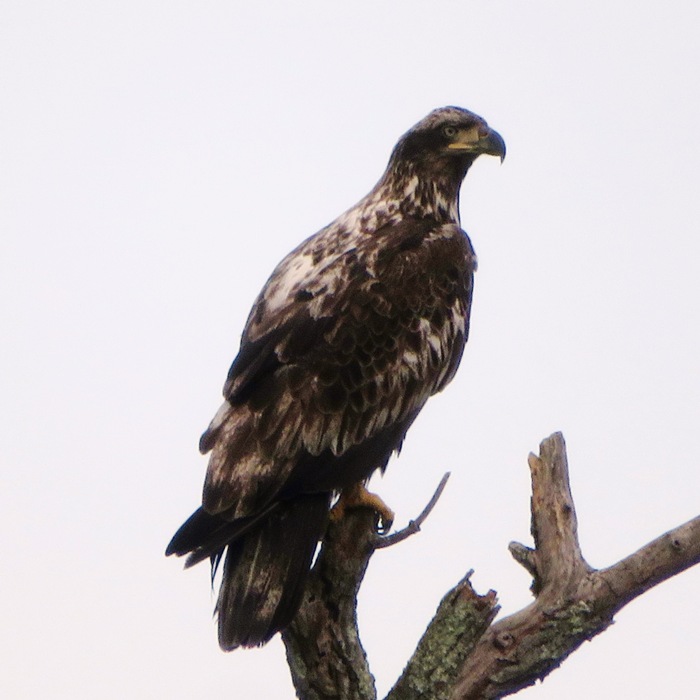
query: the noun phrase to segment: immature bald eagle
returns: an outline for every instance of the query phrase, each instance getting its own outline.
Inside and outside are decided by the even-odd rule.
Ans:
[[[481,153],[505,157],[504,140],[477,115],[455,106],[435,110],[399,139],[382,179],[364,199],[294,250],[277,266],[254,304],[243,333],[240,350],[229,371],[224,388],[224,402],[200,440],[200,451],[211,452],[201,507],[178,529],[165,554],[189,555],[187,566],[211,557],[214,568],[225,553],[224,570],[217,604],[219,643],[224,650],[263,644],[291,621],[299,605],[318,540],[323,536],[333,496],[344,489],[377,508],[388,525],[394,514],[360,487],[376,469],[385,469],[391,454],[399,449],[407,431],[430,396],[443,389],[456,373],[468,334],[475,256],[469,239],[459,225],[459,189],[470,166]]]

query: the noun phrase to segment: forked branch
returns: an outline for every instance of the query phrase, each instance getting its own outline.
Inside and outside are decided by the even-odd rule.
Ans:
[[[481,597],[472,588],[467,574],[443,599],[409,663],[386,700],[478,700],[508,696],[546,676],[585,641],[606,630],[618,610],[651,587],[700,562],[700,516],[668,532],[608,569],[594,570],[584,561],[578,541],[576,513],[570,489],[564,437],[558,432],[541,442],[539,456],[529,455],[532,482],[531,521],[534,549],[515,542],[510,545],[511,554],[533,577],[534,602],[521,611],[493,623],[499,607],[493,590]],[[374,532],[374,514],[358,510],[329,528],[301,609],[292,626],[283,634],[296,691],[302,700],[376,700],[376,690],[357,631],[356,596],[370,558],[380,542]],[[410,527],[393,536],[397,542],[418,529]],[[423,522],[425,511],[416,521]]]

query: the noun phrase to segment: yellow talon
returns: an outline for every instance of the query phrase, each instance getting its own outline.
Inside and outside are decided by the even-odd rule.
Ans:
[[[369,492],[362,482],[358,482],[343,490],[339,499],[331,510],[330,516],[332,520],[336,522],[345,516],[346,511],[355,508],[370,508],[376,512],[379,516],[381,525],[378,529],[382,533],[386,533],[391,527],[393,523],[395,515],[394,511],[376,494]]]

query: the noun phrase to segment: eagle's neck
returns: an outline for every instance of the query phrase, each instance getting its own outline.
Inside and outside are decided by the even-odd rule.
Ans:
[[[397,223],[406,218],[431,219],[440,224],[453,223],[459,225],[459,197],[460,187],[468,166],[455,168],[454,159],[445,163],[435,163],[430,167],[426,166],[420,167],[409,161],[392,161],[381,179],[370,193],[355,207],[357,216],[365,233],[371,233],[389,224]]]

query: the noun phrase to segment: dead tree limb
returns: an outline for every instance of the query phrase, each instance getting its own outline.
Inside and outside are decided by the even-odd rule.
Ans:
[[[376,700],[376,689],[358,633],[356,612],[358,591],[373,551],[376,515],[371,511],[358,509],[349,512],[338,522],[331,521],[305,593],[304,601],[293,622],[282,634],[287,653],[288,662],[298,697],[304,700]]]
[[[341,698],[345,700],[376,700],[376,689],[359,637],[356,614],[357,594],[370,558],[375,550],[396,544],[420,531],[420,527],[436,504],[449,478],[449,472],[443,477],[434,494],[419,516],[405,528],[391,535],[381,536],[376,534],[376,514],[362,508],[351,511],[341,521],[331,520],[309,582],[303,603],[293,623],[282,635],[293,680],[298,696],[304,700],[328,700]]]
[[[576,512],[570,490],[564,437],[558,432],[541,442],[539,456],[529,455],[532,482],[531,521],[534,549],[515,542],[510,545],[511,554],[533,577],[534,602],[522,610],[493,623],[499,607],[493,590],[481,597],[471,587],[468,575],[446,594],[402,675],[385,700],[483,700],[508,696],[546,676],[583,643],[608,628],[618,610],[651,587],[700,562],[700,516],[668,532],[607,569],[595,570],[584,561],[578,541]],[[356,511],[329,528],[300,612],[283,637],[297,693],[302,700],[376,700],[376,689],[357,630],[356,597],[369,560],[378,544],[372,513]]]

